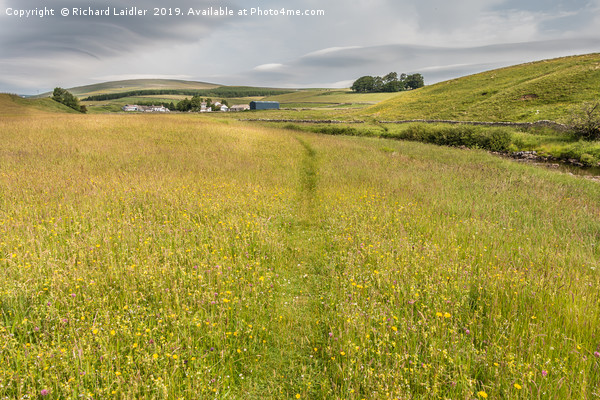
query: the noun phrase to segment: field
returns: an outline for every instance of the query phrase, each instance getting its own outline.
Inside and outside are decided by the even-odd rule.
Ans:
[[[284,94],[275,96],[268,96],[264,100],[273,101],[279,101],[283,108],[310,108],[333,107],[345,107],[362,108],[396,97],[399,93],[355,93],[347,89],[308,89],[304,90],[299,90],[293,93]]]
[[[48,398],[53,399],[430,399],[592,399],[600,396],[600,247],[600,184],[592,181],[501,159],[483,152],[377,138],[323,135],[197,115],[69,115],[32,111],[26,115],[16,112],[0,117],[0,327],[0,399]]]

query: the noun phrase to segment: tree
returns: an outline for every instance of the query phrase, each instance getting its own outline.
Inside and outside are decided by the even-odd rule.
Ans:
[[[389,73],[383,77],[384,82],[387,83],[398,80],[398,74],[395,72],[391,72]]]
[[[200,111],[201,109],[201,105],[203,101],[203,99],[199,96],[193,96],[190,102],[190,107],[192,111]]]
[[[375,79],[371,76],[363,76],[356,80],[353,84],[351,88],[353,91],[358,92],[366,93],[371,92],[374,90],[375,84]]]
[[[186,112],[191,110],[191,101],[187,98],[185,98],[185,99],[178,102],[177,106],[177,110],[182,112]]]
[[[391,72],[383,77],[383,85],[381,91],[386,92],[396,92],[404,90],[404,84],[398,78],[398,74],[395,72]]]
[[[379,77],[380,76],[375,76],[374,79],[374,84],[372,92],[381,92],[383,91],[384,83],[383,78]]]
[[[87,109],[79,104],[79,99],[73,95],[68,91],[60,87],[56,87],[53,92],[52,99],[73,109],[79,112],[86,112]]]
[[[419,88],[424,86],[424,80],[422,75],[418,73],[409,75],[402,73],[399,77],[397,72],[391,72],[382,77],[376,76],[364,76],[356,80],[352,85],[351,89],[356,92],[368,93],[381,92],[396,92],[406,90]]]
[[[424,86],[424,80],[423,76],[419,73],[414,73],[416,74],[407,75],[404,81],[404,84],[405,88],[410,89],[416,89]]]
[[[577,138],[588,140],[596,140],[600,139],[600,102],[596,101],[597,102],[587,102],[582,105],[579,110],[575,111],[570,117],[569,126]]]

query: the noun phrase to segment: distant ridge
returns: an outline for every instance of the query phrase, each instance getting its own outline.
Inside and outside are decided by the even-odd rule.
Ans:
[[[135,79],[129,80],[112,81],[82,86],[67,88],[73,94],[81,98],[93,95],[124,92],[135,90],[166,89],[198,90],[211,89],[223,86],[224,85],[195,81],[178,80],[164,79]],[[46,97],[51,95],[51,91],[40,95],[40,97]]]
[[[600,54],[596,53],[534,62],[503,68],[442,82],[413,91],[403,92],[397,96],[361,111],[361,115],[379,120],[439,119],[485,121],[519,121],[530,122],[541,120],[565,121],[575,107],[586,101],[600,100]]]

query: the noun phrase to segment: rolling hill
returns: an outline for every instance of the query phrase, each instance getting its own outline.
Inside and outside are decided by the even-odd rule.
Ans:
[[[78,114],[76,111],[49,98],[35,99],[25,99],[15,95],[9,94],[4,94],[0,93],[0,113],[2,116],[21,115],[30,115],[44,113],[71,113]]]
[[[161,79],[138,79],[134,80],[126,80],[106,82],[101,83],[70,88],[68,90],[75,95],[81,98],[93,95],[112,93],[126,92],[136,90],[167,89],[195,90],[212,89],[223,85],[202,82],[179,80]],[[52,94],[49,92],[40,96],[48,96]]]
[[[597,100],[600,96],[600,54],[588,54],[534,62],[485,72],[439,83],[409,92],[405,92],[362,111],[361,115],[373,117],[379,120],[432,119],[474,120],[487,121],[533,121],[545,119],[559,121],[565,121],[573,109],[583,102]]]

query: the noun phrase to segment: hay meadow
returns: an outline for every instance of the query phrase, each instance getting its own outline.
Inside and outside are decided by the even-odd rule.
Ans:
[[[594,399],[600,397],[600,182],[502,159],[485,152],[376,138],[331,136],[194,115],[74,115],[41,113],[0,117],[0,399]]]

